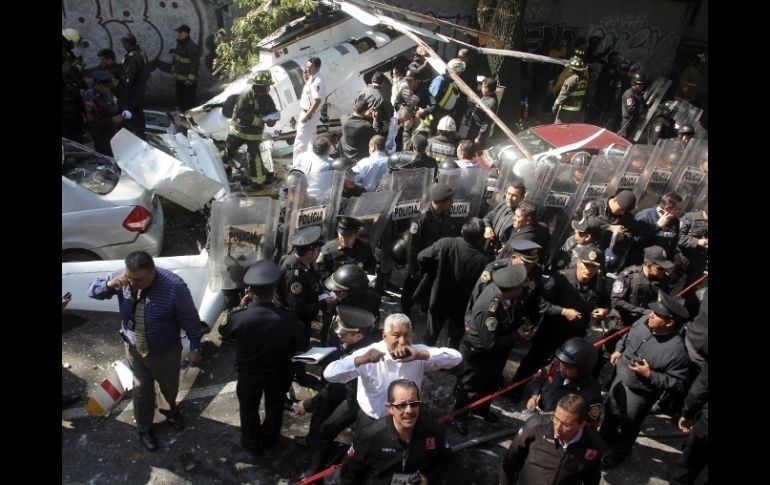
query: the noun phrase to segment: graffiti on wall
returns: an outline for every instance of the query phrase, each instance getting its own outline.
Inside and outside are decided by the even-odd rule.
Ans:
[[[575,41],[580,37],[576,28],[562,24],[534,23],[526,23],[523,39],[524,47],[525,51],[547,55],[548,49],[565,45],[570,53],[574,48]]]

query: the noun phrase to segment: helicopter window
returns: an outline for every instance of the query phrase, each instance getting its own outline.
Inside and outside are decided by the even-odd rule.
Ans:
[[[337,45],[334,47],[341,55],[345,55],[349,52],[348,50],[345,46],[340,44],[341,45]]]
[[[352,38],[347,41],[351,44],[354,45],[358,52],[358,53],[362,53],[367,51],[377,46],[374,40],[368,37],[363,37],[359,39]]]
[[[276,66],[285,70],[292,84],[295,94],[296,99],[300,99],[304,83],[303,72],[301,67],[294,61],[288,61]],[[292,97],[286,96],[287,101]]]

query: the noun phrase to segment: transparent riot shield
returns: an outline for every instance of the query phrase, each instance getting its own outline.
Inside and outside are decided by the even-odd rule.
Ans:
[[[685,147],[678,139],[666,139],[659,141],[656,145],[649,162],[634,191],[637,199],[636,211],[655,206],[659,203],[660,199],[668,190],[673,175],[680,166]]]
[[[676,112],[672,115],[677,127],[687,124],[694,126],[698,126],[703,110],[691,104],[685,100],[680,100],[676,108]]]
[[[490,207],[493,207],[502,201],[505,193],[508,186],[517,183],[524,183],[527,193],[534,191],[542,182],[542,177],[544,174],[543,166],[527,158],[514,145],[501,145],[488,150],[484,155],[485,160],[490,160],[497,164],[498,170],[498,176],[496,185],[496,189],[490,201]]]
[[[287,212],[285,216],[286,226],[288,230],[284,230],[284,239],[283,244],[284,252],[290,252],[292,248],[289,242],[292,235],[298,230],[310,226],[317,225],[322,228],[322,239],[327,240],[335,237],[335,223],[334,219],[338,212],[344,183],[345,175],[343,171],[324,171],[304,174],[299,183],[288,190],[287,197]]]
[[[686,212],[687,211],[704,210],[708,202],[708,180],[707,177],[701,186],[699,193],[692,199],[692,205],[689,207],[685,207]]]
[[[552,236],[558,235],[557,231],[570,223],[571,215],[574,214],[577,200],[575,196],[582,188],[586,181],[586,175],[588,168],[582,165],[567,164],[554,161],[540,161],[539,165],[549,165],[542,187],[538,188],[530,201],[538,206],[537,221],[545,224]],[[551,243],[551,249],[558,249],[559,245]]]
[[[682,157],[682,161],[679,167],[672,177],[667,192],[675,191],[682,196],[685,210],[694,205],[694,199],[699,195],[702,185],[708,180],[708,140],[692,139],[688,144]]]
[[[404,221],[408,221],[416,214],[426,207],[429,202],[430,188],[433,177],[433,169],[423,168],[418,168],[414,169],[404,169],[395,171],[384,176],[381,184],[384,190],[388,190],[399,193],[392,213],[391,220],[395,222]]]
[[[372,247],[376,247],[387,224],[390,220],[390,216],[393,212],[397,202],[398,192],[387,190],[388,191],[370,192],[364,193],[360,196],[351,198],[348,203],[344,211],[344,215],[352,216],[363,220],[363,226],[359,234],[360,237],[369,241]]]
[[[632,146],[628,149],[624,158],[626,162],[625,166],[625,170],[619,180],[615,192],[610,194],[610,196],[614,195],[618,192],[624,190],[634,191],[639,183],[642,176],[651,162],[651,156],[654,149],[654,145],[649,145],[637,144]],[[615,158],[611,155],[610,158]]]
[[[210,256],[208,261],[209,271],[209,288],[213,291],[241,288],[243,284],[243,276],[248,268],[259,260],[272,259],[275,251],[279,206],[279,201],[266,197],[244,197],[212,202],[211,214]]]
[[[486,182],[486,174],[480,166],[445,170],[441,170],[438,180],[439,183],[443,183],[454,189],[453,203],[450,209],[450,214],[455,225],[461,225],[472,217],[477,217],[480,210]]]
[[[642,134],[647,132],[647,127],[657,111],[658,107],[663,100],[666,93],[672,82],[670,79],[658,77],[646,91],[644,95],[646,110],[644,117],[633,134],[629,140],[633,142],[638,142],[641,138]]]

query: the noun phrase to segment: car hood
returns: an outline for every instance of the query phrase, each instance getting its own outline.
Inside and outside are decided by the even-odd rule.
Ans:
[[[531,128],[529,130],[557,149],[569,147],[568,151],[583,150],[595,153],[601,148],[610,144],[617,144],[625,146],[630,145],[630,142],[618,135],[601,127],[588,124],[556,124],[552,125],[542,125]]]
[[[220,197],[230,191],[220,156],[210,140],[206,140],[191,131],[188,138],[180,133],[163,135],[164,140],[175,154],[176,158],[154,147],[125,129],[121,129],[111,141],[114,157],[121,168],[143,187],[168,199],[191,211],[203,209],[211,200]]]

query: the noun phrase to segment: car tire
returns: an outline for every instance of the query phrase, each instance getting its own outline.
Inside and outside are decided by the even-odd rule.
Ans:
[[[67,250],[62,253],[61,263],[70,262],[74,262],[95,261],[102,259],[96,254],[90,251],[86,250]]]

